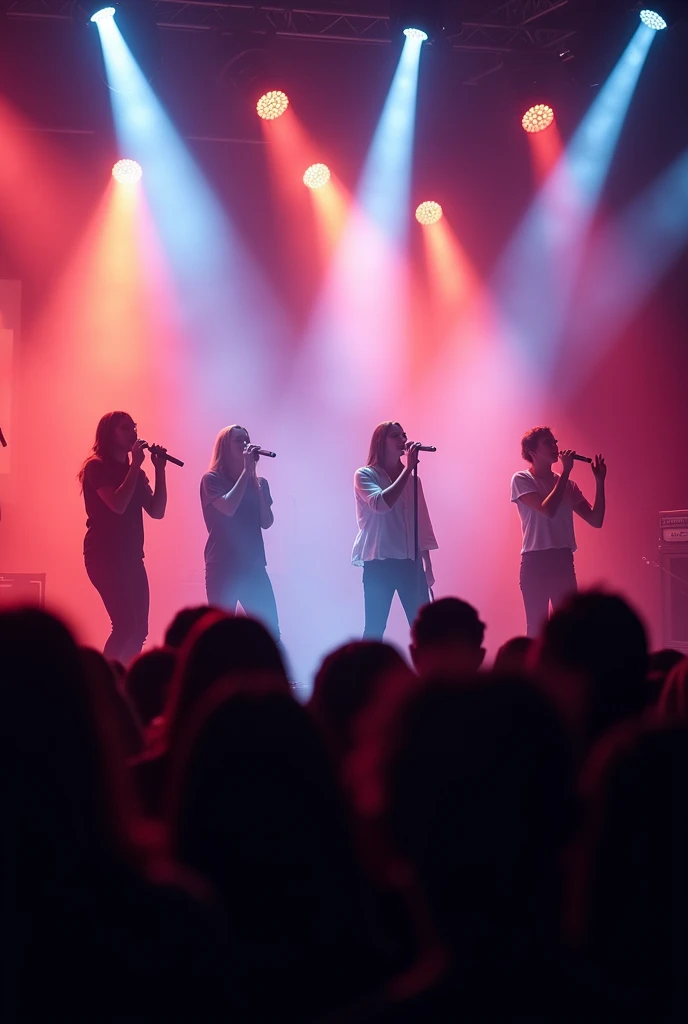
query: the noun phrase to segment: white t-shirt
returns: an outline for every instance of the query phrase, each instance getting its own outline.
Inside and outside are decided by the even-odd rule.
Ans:
[[[357,470],[354,476],[354,489],[357,521],[359,529],[352,552],[352,564],[357,565],[376,559],[414,559],[413,498],[413,482],[411,477],[391,509],[381,495],[393,482],[386,472],[379,467],[366,466]],[[431,524],[420,478],[418,482],[418,505],[419,551],[435,550],[438,546]]]
[[[519,499],[527,493],[537,493],[543,501],[554,487],[559,478],[559,474],[553,473],[553,481],[547,481],[534,477],[530,471],[524,469],[514,474],[511,483],[511,501],[516,503],[521,521],[523,540],[521,553],[551,549],[569,548],[572,552],[577,549],[573,523],[573,509],[580,501],[585,500],[580,488],[570,480],[567,483],[562,501],[554,516],[550,518],[531,508]]]

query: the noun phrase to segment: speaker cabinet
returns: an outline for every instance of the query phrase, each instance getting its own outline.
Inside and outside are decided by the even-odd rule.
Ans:
[[[660,550],[660,565],[662,601],[663,646],[676,649],[688,655],[688,546],[681,545],[683,551],[673,551]]]
[[[7,608],[11,606],[23,605],[44,607],[45,601],[45,588],[46,574],[14,573],[0,574],[0,608]]]

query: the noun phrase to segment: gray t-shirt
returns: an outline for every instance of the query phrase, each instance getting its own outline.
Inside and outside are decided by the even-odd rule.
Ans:
[[[213,505],[214,500],[230,491],[235,482],[216,472],[208,472],[202,477],[200,491],[203,514],[208,533],[204,554],[206,564],[223,565],[229,573],[243,573],[266,565],[266,559],[260,519],[260,494],[257,488],[249,481],[239,506],[231,517],[226,515]],[[263,478],[259,478],[260,487],[266,492],[269,504],[273,504],[267,483]]]

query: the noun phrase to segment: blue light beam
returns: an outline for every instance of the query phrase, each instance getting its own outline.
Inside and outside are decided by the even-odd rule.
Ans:
[[[117,136],[122,152],[138,161],[143,167],[143,184],[151,213],[172,273],[186,334],[193,339],[196,360],[195,367],[208,398],[228,399],[227,388],[234,386],[242,397],[252,384],[258,389],[258,368],[271,364],[276,371],[276,359],[261,358],[270,348],[270,340],[284,330],[272,298],[246,248],[151,88],[128,47],[114,19],[98,23]]]
[[[501,260],[495,275],[494,293],[514,342],[529,362],[534,358],[545,376],[554,364],[579,271],[586,238],[605,183],[639,78],[656,33],[641,24],[583,120],[562,157],[545,183]]]
[[[421,39],[407,36],[402,52],[366,161],[357,194],[358,203],[368,219],[393,241],[401,241],[408,229],[413,149],[420,56],[423,43]]]
[[[588,261],[571,328],[571,343],[580,358],[566,382],[567,392],[573,391],[583,377],[588,375],[651,295],[660,280],[688,245],[688,151],[685,151],[648,189],[631,204],[618,220],[601,232]],[[595,326],[594,332],[589,329],[592,322]]]

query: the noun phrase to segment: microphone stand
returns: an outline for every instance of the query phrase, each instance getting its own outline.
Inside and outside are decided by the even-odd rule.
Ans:
[[[419,548],[419,527],[418,504],[418,463],[416,463],[412,472],[413,480],[413,509],[414,531],[414,560],[416,572],[418,605],[425,603],[421,598],[423,591],[422,583],[423,577],[423,568]]]

